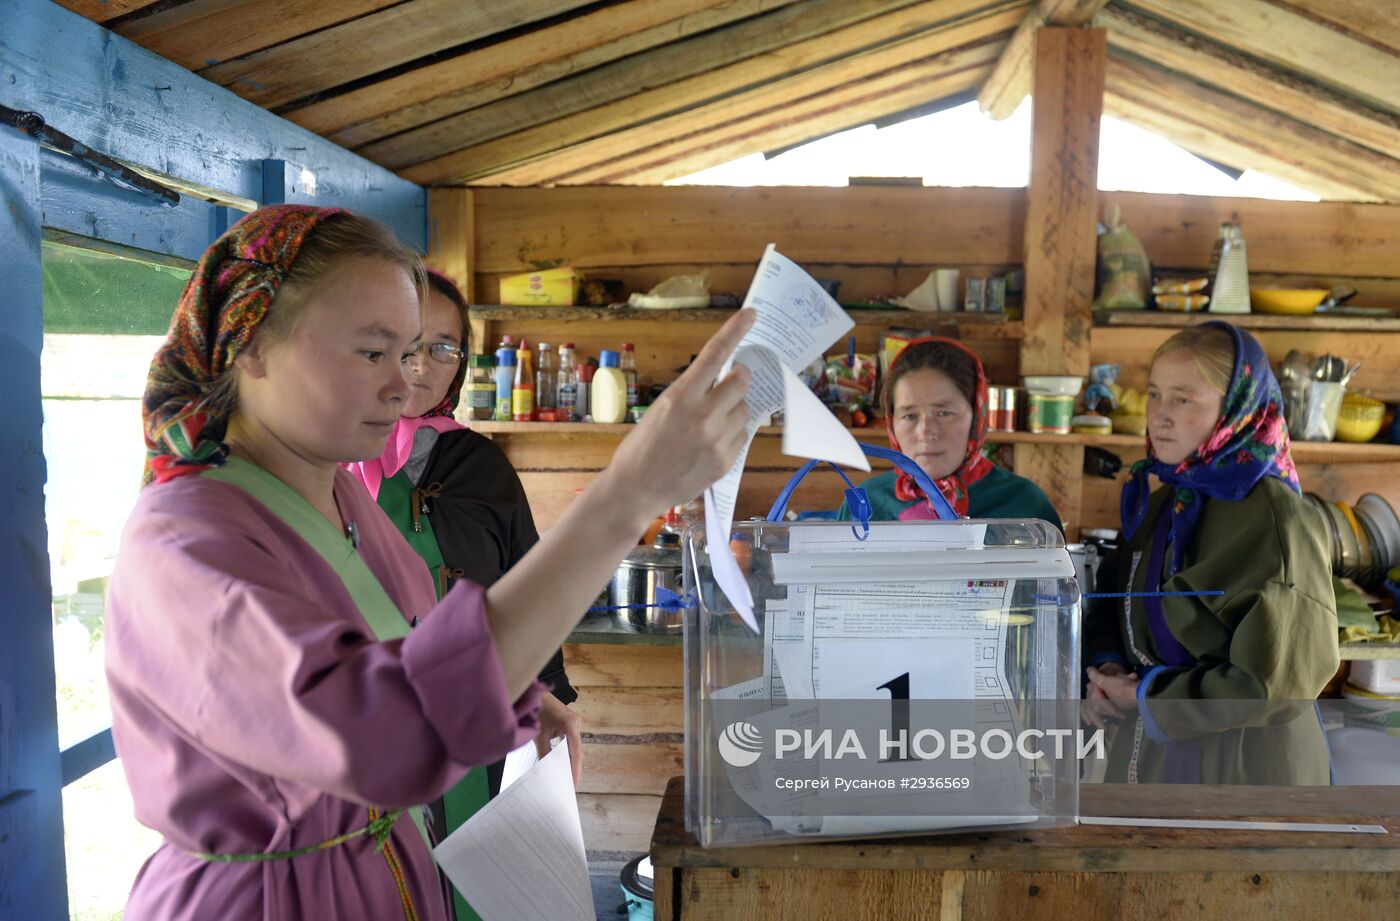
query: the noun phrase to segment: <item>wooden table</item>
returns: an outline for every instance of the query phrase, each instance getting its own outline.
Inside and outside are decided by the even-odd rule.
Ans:
[[[1256,788],[1087,785],[1081,788],[1082,815],[1208,818],[1255,813],[1261,821],[1357,822],[1387,827],[1388,835],[1081,826],[843,842],[704,849],[684,830],[682,778],[672,778],[663,799],[651,845],[656,887],[655,917],[661,921],[791,918],[803,921],[889,919],[956,921],[1147,919],[1217,919],[1221,921],[1395,921],[1400,918],[1400,788]],[[1280,817],[1280,802],[1297,815]]]

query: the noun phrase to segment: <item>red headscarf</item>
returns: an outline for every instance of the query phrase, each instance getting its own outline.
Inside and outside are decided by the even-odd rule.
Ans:
[[[976,384],[972,402],[973,420],[962,462],[951,475],[933,480],[958,515],[967,516],[969,506],[968,488],[993,470],[992,462],[981,454],[988,430],[987,383],[984,367],[976,354],[958,341],[940,337],[920,337],[907,343],[891,362],[890,373],[908,353],[911,347],[932,342],[954,349],[971,359],[976,370]],[[923,501],[916,509],[906,510],[916,517],[937,518],[930,502],[909,473],[898,471],[894,495],[903,502]],[[886,427],[891,448],[903,452],[894,433],[893,392],[893,387],[886,394]]]

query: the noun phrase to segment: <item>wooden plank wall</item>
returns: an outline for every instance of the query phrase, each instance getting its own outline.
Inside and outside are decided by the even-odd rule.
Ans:
[[[631,290],[646,289],[671,275],[710,270],[712,291],[744,294],[764,247],[770,242],[817,276],[842,279],[841,299],[856,300],[909,292],[936,266],[959,266],[971,271],[1003,269],[1021,263],[1025,190],[867,187],[842,188],[564,187],[552,189],[481,188],[476,190],[476,274],[478,299],[489,304],[498,296],[500,277],[561,261],[597,277],[622,278]]]
[[[668,778],[683,773],[683,743],[682,658],[679,646],[598,644],[588,645],[567,644],[564,650],[569,679],[580,692],[574,707],[584,723],[584,769],[578,797],[586,847],[592,863],[622,862],[646,850]]]
[[[912,289],[935,266],[956,265],[967,274],[1020,263],[1026,205],[1024,189],[858,188],[585,187],[549,189],[480,188],[473,192],[475,242],[470,263],[479,301],[495,301],[500,277],[560,260],[598,277],[622,277],[632,289],[644,289],[675,273],[710,270],[713,290],[743,294],[762,248],[771,241],[818,276],[840,278],[845,300]],[[1185,273],[1205,270],[1220,222],[1234,219],[1244,226],[1251,272],[1263,282],[1350,283],[1360,290],[1355,302],[1400,307],[1400,206],[1345,203],[1309,203],[1114,192],[1099,194],[1100,209],[1116,205],[1157,266]],[[543,322],[496,324],[493,329],[535,337],[568,335],[586,352],[634,341],[644,380],[667,381],[709,335],[711,324],[625,322],[561,324]],[[546,527],[613,451],[613,439],[542,437],[531,435],[501,436],[518,461],[538,517]],[[1275,363],[1291,348],[1339,353],[1364,362],[1355,384],[1385,399],[1400,400],[1400,336],[1263,330],[1257,333]],[[1098,326],[1091,336],[1091,361],[1120,363],[1125,385],[1143,388],[1150,355],[1171,330]],[[1400,472],[1385,464],[1304,465],[1305,484],[1332,498],[1354,499],[1368,486],[1400,498]],[[795,465],[758,442],[739,514],[761,514]],[[1118,518],[1115,481],[1085,481],[1081,522],[1087,526],[1114,526]],[[971,343],[988,364],[993,382],[1012,382],[1018,374],[1016,341],[994,337]],[[839,490],[823,478],[802,489],[816,508],[839,498]],[[879,330],[861,325],[855,332],[861,349],[873,349]]]

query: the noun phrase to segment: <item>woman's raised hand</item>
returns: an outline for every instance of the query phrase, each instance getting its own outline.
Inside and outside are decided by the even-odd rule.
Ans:
[[[690,367],[652,404],[635,430],[621,443],[608,472],[628,485],[628,494],[651,513],[693,499],[721,477],[733,464],[745,442],[748,413],[744,400],[749,384],[748,369],[738,364],[720,383],[715,382],[724,363],[754,322],[756,310],[739,310],[710,339]]]

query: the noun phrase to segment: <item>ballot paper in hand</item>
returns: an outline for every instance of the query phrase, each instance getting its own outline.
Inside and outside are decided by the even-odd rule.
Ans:
[[[775,411],[784,411],[783,454],[830,461],[868,471],[870,466],[854,437],[796,375],[855,325],[838,304],[801,268],[768,245],[743,305],[758,312],[757,320],[735,350],[721,375],[729,373],[734,364],[742,364],[750,370],[751,381],[746,400],[749,418],[746,443],[731,469],[705,492],[706,538],[715,582],[748,626],[758,633],[751,593],[730,549],[729,536],[748,447],[756,431]]]
[[[596,917],[567,745],[565,741],[534,765],[434,849],[434,859],[484,921],[516,921],[523,918],[548,918],[554,921],[593,921]]]

